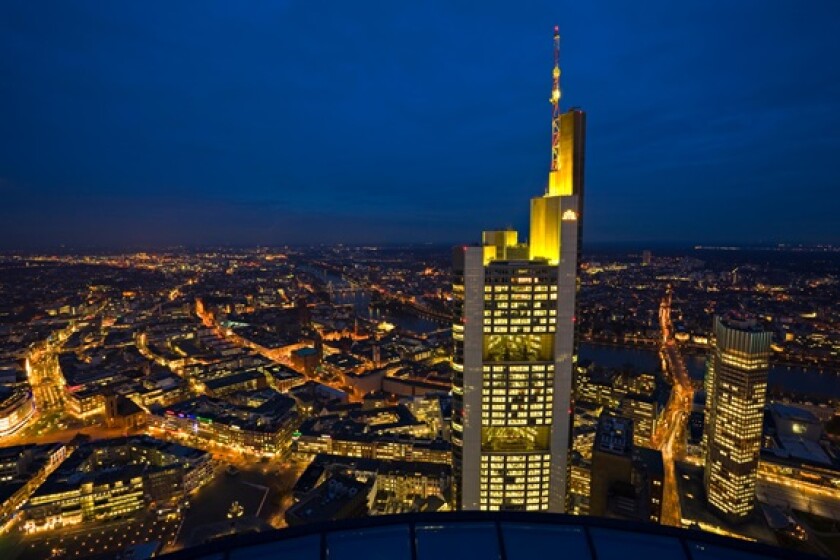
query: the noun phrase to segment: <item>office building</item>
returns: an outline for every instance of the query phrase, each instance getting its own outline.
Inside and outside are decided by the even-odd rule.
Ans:
[[[368,513],[369,500],[373,484],[362,482],[350,476],[342,474],[336,474],[302,497],[300,501],[289,507],[284,513],[285,519],[289,526],[317,523],[334,520],[363,517]]]
[[[592,453],[592,470],[594,474],[591,481],[589,511],[591,515],[606,517],[610,500],[624,494],[632,476],[633,460],[633,423],[630,419],[602,414],[599,423]]]
[[[457,504],[464,510],[530,510],[562,512],[567,509],[573,368],[576,356],[575,314],[583,184],[585,114],[578,109],[560,112],[559,67],[557,59],[559,35],[555,34],[551,168],[546,193],[531,200],[530,240],[519,244],[517,232],[510,230],[484,232],[481,245],[455,248],[454,259],[456,318],[454,323],[452,440]]]
[[[154,432],[184,438],[203,448],[223,447],[234,452],[246,453],[268,457],[285,457],[289,450],[292,434],[299,424],[300,419],[294,399],[270,389],[259,391],[237,393],[224,400],[204,395],[174,404],[165,409],[157,408],[149,414],[148,423]]]
[[[706,392],[706,455],[704,483],[708,504],[728,521],[744,520],[754,507],[757,471],[762,440],[763,410],[765,405],[772,333],[763,330],[753,317],[731,313],[714,319],[712,350],[707,363]]]
[[[702,458],[704,453],[703,448],[703,438],[705,431],[705,411],[706,395],[705,391],[696,391],[693,397],[691,411],[688,418],[686,433],[686,452],[688,456],[693,457]]]
[[[0,534],[10,529],[21,508],[37,488],[41,486],[47,478],[66,458],[68,454],[68,446],[63,443],[53,443],[49,444],[28,444],[4,448],[0,448]]]
[[[448,498],[451,486],[452,472],[451,465],[438,463],[368,459],[335,455],[318,454],[302,473],[293,489],[293,496],[296,501],[301,501],[314,489],[335,474],[345,474],[365,483],[372,483],[371,493],[374,497],[375,504],[369,511],[369,515],[393,514],[417,511],[419,505],[427,503],[430,498],[435,498],[441,503],[441,507],[448,507]]]
[[[588,511],[591,515],[629,520],[659,523],[661,519],[664,475],[664,466],[661,451],[635,446],[635,425],[632,419],[614,415],[605,411],[599,419],[597,430],[591,454],[591,481]]]
[[[308,461],[321,454],[367,459],[452,464],[451,443],[431,435],[428,423],[419,420],[405,405],[353,410],[345,413],[322,414],[304,421],[293,435],[293,457],[301,461]]]
[[[659,415],[659,404],[655,397],[644,395],[629,394],[622,399],[620,404],[619,411],[623,416],[632,419],[634,426],[634,445],[638,447],[647,447],[651,446],[651,440],[656,428]]]
[[[46,479],[35,491],[24,508],[25,520],[23,527],[26,532],[36,532],[96,521],[100,522],[129,517],[144,508],[179,507],[188,495],[194,492],[213,477],[213,464],[209,454],[196,449],[143,436],[94,441],[77,448]]]

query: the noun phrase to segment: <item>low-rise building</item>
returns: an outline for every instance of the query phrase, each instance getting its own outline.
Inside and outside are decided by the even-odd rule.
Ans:
[[[13,387],[0,385],[0,437],[5,437],[15,433],[24,426],[31,418],[34,413],[35,405],[31,390],[27,387]]]
[[[383,382],[387,372],[386,368],[377,368],[379,369],[368,370],[360,372],[350,371],[343,374],[343,381],[345,385],[351,387],[356,395],[363,395],[381,390]]]
[[[83,418],[99,414],[104,414],[105,410],[105,393],[101,387],[97,386],[81,387],[66,390],[66,400],[70,411],[75,417]]]
[[[429,432],[428,424],[420,421],[403,405],[374,409],[354,408],[345,413],[330,414],[309,419],[303,422],[295,436],[294,453],[300,460],[310,460],[317,454],[328,454],[369,459],[395,460],[440,463],[449,463],[451,459],[451,445],[442,439],[426,437]]]
[[[295,400],[270,389],[234,394],[228,402],[214,397],[203,396],[176,403],[164,409],[154,409],[148,418],[150,426],[167,434],[171,437],[177,437],[200,447],[215,448],[225,448],[229,450],[268,456],[285,455],[288,451],[299,420]]]
[[[32,494],[65,459],[68,453],[68,447],[62,443],[36,445],[30,444],[0,449],[0,534],[4,531],[15,518],[26,501]]]
[[[280,392],[285,393],[298,386],[303,385],[307,381],[306,377],[292,369],[281,364],[274,364],[258,368],[267,376],[269,386]]]
[[[206,380],[203,382],[207,392],[211,396],[219,397],[242,391],[253,391],[262,389],[268,386],[268,383],[265,374],[255,369],[250,369],[224,376]]]
[[[291,352],[291,358],[293,366],[299,371],[303,371],[308,375],[312,375],[320,363],[320,352],[313,346],[299,348]]]
[[[79,447],[46,480],[32,495],[24,509],[26,518],[23,530],[36,531],[68,526],[91,521],[103,521],[132,515],[143,508],[178,507],[187,495],[212,478],[213,471],[210,456],[198,450],[144,436],[137,436],[90,442]]]
[[[437,463],[397,461],[358,458],[334,455],[318,454],[302,474],[294,488],[294,494],[298,500],[333,473],[345,474],[363,482],[374,482],[374,494],[382,498],[387,507],[381,510],[374,507],[370,513],[374,514],[397,513],[413,511],[418,500],[423,500],[435,496],[439,497],[445,502],[449,502],[452,482],[452,465]]]
[[[300,501],[289,508],[284,515],[287,522],[290,526],[358,517],[364,517],[368,512],[368,504],[373,484],[361,482],[352,477],[338,474],[327,479],[317,487],[302,497]]]
[[[129,396],[136,402],[147,409],[155,405],[164,406],[183,400],[189,396],[189,388],[187,382],[175,375],[167,371],[157,371],[137,384],[134,392]]]

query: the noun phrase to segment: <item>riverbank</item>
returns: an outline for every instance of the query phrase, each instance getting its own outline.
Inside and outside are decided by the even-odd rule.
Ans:
[[[775,356],[771,358],[771,367],[783,367],[791,369],[800,369],[818,372],[821,374],[831,374],[840,376],[840,365],[826,365],[815,363],[808,361],[791,361],[777,358]],[[653,350],[658,351],[659,341],[635,341],[631,339],[623,342],[619,342],[595,339],[587,339],[581,338],[580,343],[601,346],[620,348],[627,348]],[[683,355],[694,357],[701,356],[705,358],[709,351],[708,347],[680,344],[680,350]]]
[[[840,399],[840,375],[804,368],[792,367],[772,363],[768,377],[768,388],[775,393],[819,397],[825,399]],[[596,365],[619,368],[629,363],[641,371],[659,372],[661,368],[661,361],[658,348],[645,345],[632,346],[607,343],[580,342],[579,353],[581,359],[591,359]],[[685,356],[686,366],[692,379],[702,381],[705,371],[705,354],[694,354]]]

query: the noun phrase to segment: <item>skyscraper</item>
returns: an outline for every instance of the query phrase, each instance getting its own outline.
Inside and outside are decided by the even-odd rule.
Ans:
[[[707,362],[705,386],[707,392],[705,434],[706,457],[704,481],[708,504],[729,521],[738,521],[748,516],[754,506],[756,479],[762,434],[763,412],[765,404],[770,351],[771,333],[762,329],[753,317],[731,313],[723,316],[715,316],[712,350]]]
[[[614,486],[618,484],[630,485],[632,477],[633,463],[633,432],[634,426],[631,419],[603,414],[600,418],[592,453],[592,471],[597,475],[592,477],[590,499],[590,515],[606,516],[608,511],[609,499],[614,490]]]
[[[576,359],[575,316],[583,182],[585,115],[581,110],[560,111],[559,35],[555,27],[555,60],[551,101],[553,107],[551,165],[546,193],[531,200],[530,242],[519,244],[517,232],[510,230],[484,232],[481,245],[456,248],[454,256],[456,320],[453,326],[455,378],[453,384],[454,404],[452,430],[457,506],[470,510],[497,510],[502,509],[566,511],[567,499],[568,457],[570,444],[572,373]]]

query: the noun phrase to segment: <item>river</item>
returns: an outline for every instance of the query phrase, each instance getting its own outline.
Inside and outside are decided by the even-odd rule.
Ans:
[[[359,289],[359,291],[336,293],[331,302],[341,305],[352,304],[358,317],[379,322],[384,321],[395,325],[401,329],[421,334],[439,330],[448,326],[409,313],[389,311],[382,311],[370,308],[371,291]],[[310,266],[299,266],[298,268],[316,276],[323,281],[331,283],[334,289],[340,290],[349,287],[349,283],[339,275],[321,268]]]
[[[770,368],[768,384],[770,389],[780,389],[786,392],[820,395],[826,397],[840,398],[840,375],[833,372],[822,372],[801,368],[774,365]],[[659,371],[660,363],[658,352],[652,349],[612,346],[581,343],[579,351],[580,359],[589,359],[599,365],[607,367],[619,367],[629,363],[643,371]],[[702,380],[704,375],[705,361],[704,356],[690,355],[685,357],[686,366],[692,379]]]
[[[836,398],[840,397],[840,375],[833,372],[822,372],[801,368],[773,365],[769,373],[769,388],[790,392],[817,395]],[[582,343],[580,347],[580,358],[590,359],[597,364],[608,367],[619,367],[628,363],[643,371],[660,371],[660,359],[657,351],[652,349],[601,345]],[[334,303],[341,304],[353,304],[357,315],[363,318],[378,321],[386,321],[406,330],[418,333],[425,333],[441,329],[445,326],[408,313],[382,312],[370,309],[371,296],[369,291],[359,290],[351,293],[335,294]],[[348,287],[349,283],[339,275],[318,267],[300,266],[302,270],[315,274],[325,282],[331,282],[334,288],[339,289]],[[693,379],[702,380],[704,375],[704,356],[689,355],[685,357],[687,370]]]

